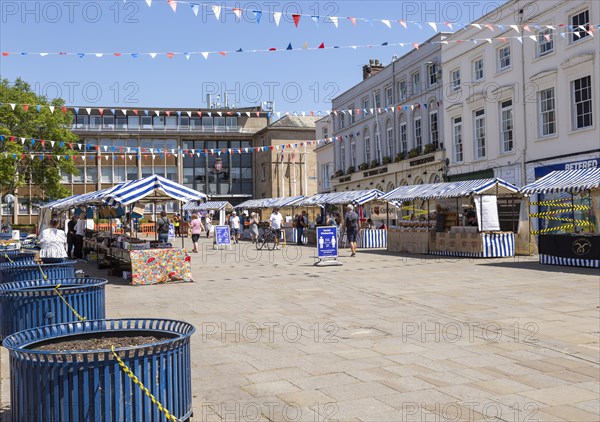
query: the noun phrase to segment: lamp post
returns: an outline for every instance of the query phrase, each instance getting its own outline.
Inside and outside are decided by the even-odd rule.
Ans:
[[[15,198],[12,194],[8,194],[4,196],[4,201],[7,205],[7,222],[6,227],[7,233],[12,233],[11,220],[11,212],[10,210]]]

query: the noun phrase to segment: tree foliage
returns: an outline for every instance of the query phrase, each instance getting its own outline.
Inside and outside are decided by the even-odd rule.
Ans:
[[[30,85],[21,79],[17,79],[13,84],[4,78],[0,83],[0,135],[4,135],[4,141],[0,141],[0,194],[15,193],[15,190],[29,182],[40,187],[42,195],[47,198],[61,198],[70,194],[70,190],[61,184],[61,172],[72,174],[77,172],[72,159],[65,159],[72,156],[73,152],[69,147],[69,143],[77,142],[77,137],[69,129],[74,117],[70,111],[64,113],[61,108],[64,104],[63,99],[54,99],[50,101],[32,91]],[[55,106],[54,112],[50,112],[49,105]],[[23,105],[29,105],[29,110],[25,110]],[[13,110],[10,104],[17,104]],[[27,138],[23,144],[20,138]],[[47,140],[43,146],[41,140]],[[50,140],[55,141],[52,147]],[[37,105],[41,106],[37,111]],[[11,142],[11,137],[15,137]]]

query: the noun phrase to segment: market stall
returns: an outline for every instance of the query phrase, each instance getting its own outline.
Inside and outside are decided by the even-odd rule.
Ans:
[[[359,214],[361,225],[358,236],[357,243],[359,248],[387,248],[387,229],[367,228],[366,223],[369,215],[364,207],[364,205],[378,199],[384,193],[376,189],[371,190],[349,191],[337,192],[318,194],[304,200],[297,205],[300,206],[319,206],[322,210],[322,214],[328,214],[332,217],[336,212],[340,215],[342,220],[345,213],[345,206],[349,204],[355,205]],[[315,243],[316,239],[316,230],[312,228],[306,230],[309,244]],[[342,235],[341,244],[344,245],[344,239]]]
[[[305,196],[294,196],[288,197],[265,198],[248,200],[236,206],[237,209],[257,212],[260,220],[259,227],[264,228],[269,226],[268,219],[273,208],[278,208],[282,214],[284,221],[282,229],[282,237],[281,241],[285,244],[289,242],[296,242],[296,230],[293,226],[294,209],[301,201],[305,199]]]
[[[125,182],[108,189],[75,196],[44,205],[54,212],[67,210],[80,207],[86,207],[86,217],[90,217],[88,211],[96,210],[96,215],[105,218],[126,218],[122,231],[114,232],[112,223],[107,224],[107,231],[94,231],[95,227],[92,220],[84,241],[84,248],[95,251],[99,265],[107,265],[106,261],[126,278],[131,277],[132,285],[149,284],[174,281],[192,281],[190,257],[184,249],[174,247],[169,243],[139,239],[138,232],[134,229],[133,216],[142,216],[144,211],[143,203],[159,203],[171,200],[183,202],[206,200],[206,195],[159,176],[154,175],[143,179]]]
[[[475,180],[419,185],[402,186],[386,194],[382,198],[395,206],[399,214],[395,224],[388,229],[388,250],[397,252],[426,253],[441,255],[480,257],[498,257],[515,256],[515,237],[513,231],[501,230],[497,197],[509,197],[513,199],[513,212],[509,217],[518,219],[518,188],[500,179],[481,179]]]
[[[184,205],[182,209],[184,212],[197,213],[206,218],[210,213],[219,212],[219,220],[218,225],[223,225],[225,222],[225,212],[233,211],[234,207],[227,201],[209,201],[205,202],[195,201],[190,201]]]
[[[600,167],[580,170],[555,171],[522,188],[521,193],[527,196],[538,196],[529,204],[532,209],[530,216],[533,220],[531,225],[538,228],[530,233],[537,236],[540,263],[553,265],[574,266],[600,268],[600,235],[598,231],[598,223],[600,219]]]

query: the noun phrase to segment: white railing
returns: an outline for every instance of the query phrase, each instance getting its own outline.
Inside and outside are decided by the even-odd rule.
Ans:
[[[242,126],[234,126],[230,127],[224,126],[217,126],[207,127],[203,126],[199,127],[186,126],[182,125],[174,126],[166,126],[156,127],[152,125],[133,126],[123,125],[99,125],[99,126],[83,124],[70,125],[70,129],[75,132],[164,132],[177,132],[200,133],[253,133],[257,131],[254,129],[249,129]]]

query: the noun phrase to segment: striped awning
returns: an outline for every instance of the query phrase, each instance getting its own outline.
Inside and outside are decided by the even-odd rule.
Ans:
[[[54,209],[58,209],[61,205],[62,204],[81,196],[80,194],[76,194],[78,195],[73,195],[66,198],[62,198],[45,204],[41,206],[39,207],[43,209],[45,208]]]
[[[233,210],[233,206],[227,201],[208,201],[206,202],[190,201],[182,207],[182,211],[188,211],[192,212],[199,211],[219,211],[224,209],[227,210]]]
[[[271,208],[275,207],[282,208],[290,206],[295,206],[306,198],[303,196],[294,196],[292,197],[264,198],[260,199],[254,199],[246,201],[236,206],[236,208],[243,209],[250,209]]]
[[[349,191],[318,194],[304,200],[297,205],[301,206],[341,205],[350,204],[361,205],[367,202],[380,198],[383,194],[380,190],[374,189],[369,190]]]
[[[501,179],[494,178],[441,183],[418,185],[413,185],[401,186],[389,192],[381,197],[381,199],[396,204],[417,199],[425,200],[430,199],[437,199],[467,197],[473,194],[482,195],[505,195],[518,193],[519,189],[515,186]]]
[[[554,171],[530,184],[523,187],[520,192],[525,195],[529,195],[539,193],[554,193],[563,192],[574,193],[591,189],[595,189],[600,187],[600,168],[590,168],[590,169]]]
[[[193,200],[200,201],[206,199],[206,195],[202,193],[157,175],[153,175],[146,178],[125,183],[112,191],[106,195],[106,202],[112,205],[120,204],[123,205],[128,205],[144,199],[148,200],[148,197],[152,195],[157,199],[167,197],[184,202],[188,202]]]

